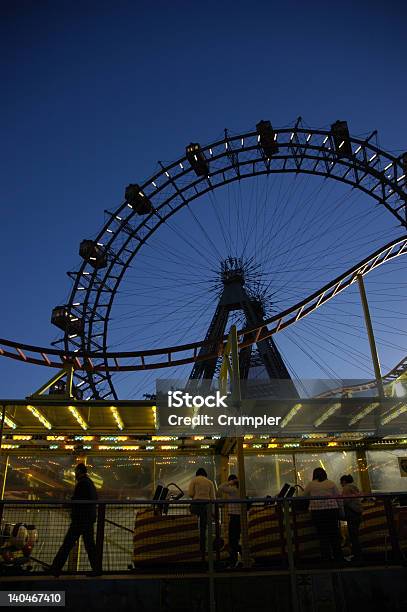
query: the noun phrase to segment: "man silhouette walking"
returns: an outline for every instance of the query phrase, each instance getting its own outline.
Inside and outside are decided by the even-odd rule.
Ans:
[[[73,503],[71,507],[71,522],[62,544],[52,563],[51,569],[54,576],[59,576],[71,550],[75,545],[80,536],[82,536],[87,554],[92,568],[92,575],[99,575],[96,562],[96,548],[94,536],[94,524],[96,521],[96,504],[77,504]],[[94,483],[87,474],[87,469],[84,463],[78,463],[75,469],[76,484],[72,498],[73,501],[78,500],[89,500],[95,502],[98,498]]]

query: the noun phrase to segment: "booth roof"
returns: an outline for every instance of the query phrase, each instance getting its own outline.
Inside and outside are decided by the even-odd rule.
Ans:
[[[126,429],[126,433],[155,433],[155,405],[153,401],[105,401],[101,400],[79,401],[70,399],[40,398],[28,398],[24,400],[0,400],[1,412],[4,406],[6,410],[5,414],[4,433],[48,433],[65,433],[74,434],[93,433],[120,434],[119,422]]]

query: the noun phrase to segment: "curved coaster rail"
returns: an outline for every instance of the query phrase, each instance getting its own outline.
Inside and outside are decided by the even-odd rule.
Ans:
[[[223,354],[226,338],[220,339],[216,352],[198,357],[199,350],[209,343],[203,341],[182,345],[153,349],[122,352],[91,352],[69,351],[26,344],[0,338],[0,355],[27,363],[60,369],[66,362],[73,363],[74,369],[91,372],[98,371],[111,371],[109,372],[148,370],[157,369],[178,365],[183,365],[217,357]],[[244,348],[265,339],[294,324],[319,308],[354,283],[359,275],[363,276],[385,263],[407,253],[407,236],[394,240],[375,252],[371,255],[300,302],[280,313],[269,318],[260,327],[239,330],[238,335],[242,338],[250,333],[251,337],[239,343],[239,348]],[[99,360],[102,356],[105,362],[95,365],[92,360]],[[403,360],[394,370],[405,364],[407,360]],[[134,363],[126,363],[130,359]]]

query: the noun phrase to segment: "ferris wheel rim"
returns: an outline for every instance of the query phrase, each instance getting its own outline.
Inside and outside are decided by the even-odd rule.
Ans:
[[[133,235],[129,235],[127,224],[137,216],[135,212],[130,213],[123,222],[124,211],[128,205],[125,200],[113,213],[109,213],[109,218],[100,231],[94,242],[102,242],[107,233],[112,234],[105,247],[112,250],[113,256],[101,283],[97,279],[97,270],[92,271],[80,312],[87,323],[87,328],[81,336],[80,343],[83,353],[92,353],[92,346],[97,346],[93,332],[96,322],[104,321],[100,357],[106,361],[109,316],[122,279],[134,258],[150,236],[166,221],[190,203],[217,188],[245,178],[280,173],[309,174],[337,180],[357,188],[383,205],[405,226],[405,221],[398,212],[389,202],[398,198],[406,203],[407,195],[399,183],[399,178],[403,170],[400,157],[396,157],[372,144],[368,138],[364,140],[350,136],[352,156],[347,159],[335,157],[331,130],[307,129],[296,125],[290,127],[274,129],[279,147],[287,150],[287,154],[273,156],[270,160],[265,158],[258,143],[249,141],[257,138],[257,131],[252,131],[224,138],[201,147],[202,152],[212,155],[207,162],[217,162],[226,158],[230,160],[230,164],[205,176],[196,177],[185,156],[165,166],[161,164],[161,170],[150,177],[140,186],[142,192],[152,198],[170,188],[170,196],[166,198],[134,228]],[[67,305],[69,309],[76,310],[78,291],[88,264],[85,260],[74,275],[74,283]],[[378,160],[386,160],[386,167],[392,167],[393,178],[375,168]],[[160,217],[160,211],[177,197],[182,201],[164,217]],[[159,220],[145,237],[140,238],[139,234],[156,215]],[[127,237],[117,252],[112,249],[115,240],[127,232]],[[139,243],[136,248],[128,249],[128,259],[120,259],[136,235]],[[72,346],[77,346],[66,333],[63,339],[65,350],[69,351]],[[256,158],[243,161],[239,155],[252,151],[259,151]],[[376,180],[378,185],[369,189],[363,182],[367,176]],[[113,278],[114,267],[122,267],[111,288],[107,282]],[[186,177],[194,179],[180,189],[176,181]],[[116,398],[116,393],[107,368],[105,379]],[[97,394],[97,383],[90,374],[88,380],[93,392]],[[303,167],[304,160],[312,160],[315,164],[312,170]],[[276,160],[284,160],[283,168],[273,168],[272,163]],[[343,175],[335,175],[333,170],[339,167],[345,167]],[[106,290],[109,295],[107,304],[101,304],[102,296]],[[243,167],[252,165],[252,172],[240,172]],[[315,137],[325,139],[323,144],[312,142]],[[280,141],[280,137],[290,134],[290,141]],[[212,184],[213,179],[222,174],[224,179]],[[287,168],[287,160],[295,161],[294,166]],[[325,146],[326,141],[331,144],[330,154]],[[194,189],[194,193],[183,195],[188,189]],[[104,316],[97,311],[105,307]],[[95,291],[95,300],[91,299],[91,293]],[[199,185],[205,185],[205,189],[198,190]],[[362,176],[357,177],[357,172],[363,172]],[[180,167],[182,171],[172,175]],[[213,154],[219,147],[223,150]],[[391,193],[385,196],[387,188]],[[100,287],[94,287],[96,280]],[[306,134],[307,140],[302,139]]]

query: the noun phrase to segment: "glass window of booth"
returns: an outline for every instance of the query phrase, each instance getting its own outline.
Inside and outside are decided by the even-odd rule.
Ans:
[[[312,478],[313,470],[318,467],[322,467],[327,473],[328,478],[336,483],[340,488],[340,479],[342,475],[352,474],[356,486],[360,487],[360,479],[357,459],[355,451],[331,451],[333,452],[310,453],[295,453],[295,459],[297,483],[304,487]]]
[[[215,482],[216,478],[216,469],[218,457],[208,455],[206,456],[180,455],[178,456],[156,457],[155,462],[155,484],[167,485],[174,482],[187,496],[188,487],[198,468],[202,467],[206,470],[209,479]]]
[[[94,483],[101,498],[118,500],[141,499],[152,499],[156,484],[176,483],[186,494],[190,480],[195,476],[196,470],[200,467],[205,467],[209,478],[215,482],[219,457],[207,455],[198,456],[188,455],[153,457],[138,457],[122,455],[116,457],[108,456],[87,456],[88,472]],[[74,456],[68,455],[63,456],[59,455],[52,456],[10,455],[7,464],[5,458],[0,467],[1,484],[4,482],[4,499],[25,499],[58,500],[70,498],[75,484],[74,470],[77,460]]]
[[[99,495],[105,499],[125,500],[134,499],[152,499],[154,487],[154,470],[153,457],[136,457],[121,455],[117,457],[101,456],[89,456],[87,460],[88,472],[99,492]]]
[[[44,456],[37,456],[9,455],[5,477],[4,494],[4,499],[51,499],[65,499],[71,495],[75,482],[74,468],[77,462],[75,457],[69,455],[48,457]]]
[[[407,458],[407,449],[389,450],[370,450],[366,452],[366,456],[370,479],[372,491],[377,492],[388,492],[407,491],[407,477],[401,475],[398,458]]]
[[[290,454],[254,454],[245,456],[246,491],[248,496],[255,497],[276,496],[286,482],[291,484],[295,484],[295,473],[293,456]],[[238,473],[236,456],[229,457],[229,473]]]

